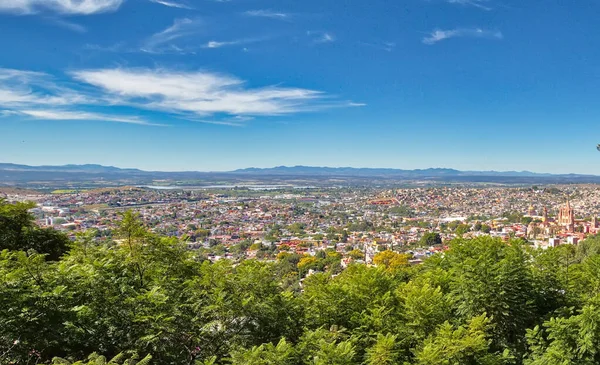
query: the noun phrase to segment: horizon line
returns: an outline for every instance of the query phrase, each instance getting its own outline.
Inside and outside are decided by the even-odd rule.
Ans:
[[[105,165],[98,163],[83,163],[79,164],[71,163],[55,165],[45,164],[37,165],[33,165],[21,163],[5,162],[0,162],[0,165],[5,164],[37,168],[44,167],[54,167],[54,168],[71,166],[75,167],[92,166],[96,166],[106,168],[114,168],[122,170],[138,170],[142,172],[155,173],[229,173],[252,169],[263,170],[268,170],[280,168],[308,168],[331,169],[344,169],[367,170],[386,170],[409,171],[442,170],[451,170],[464,173],[474,172],[479,173],[483,173],[487,172],[494,173],[527,173],[543,175],[567,175],[590,176],[600,176],[595,174],[570,172],[564,173],[559,173],[541,172],[529,170],[472,170],[474,169],[465,170],[449,167],[438,167],[416,168],[411,169],[407,168],[391,167],[365,167],[343,166],[328,166],[306,165],[277,165],[269,167],[257,167],[253,166],[237,168],[228,170],[150,170],[133,167],[122,167],[114,165]]]

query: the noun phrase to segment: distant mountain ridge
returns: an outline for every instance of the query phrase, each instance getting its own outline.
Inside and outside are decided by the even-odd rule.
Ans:
[[[313,175],[334,175],[357,176],[379,176],[383,175],[390,176],[396,176],[400,175],[411,176],[437,177],[450,176],[497,176],[514,177],[518,176],[527,177],[562,176],[581,176],[590,177],[595,175],[538,173],[527,171],[464,171],[448,168],[438,168],[416,169],[411,170],[388,168],[365,168],[343,167],[315,167],[298,165],[300,166],[279,166],[271,168],[245,168],[232,171],[231,173],[242,174],[271,174],[278,175],[282,174]]]
[[[75,164],[71,164],[55,166],[47,165],[35,166],[7,163],[0,163],[0,170],[11,171],[34,171],[57,172],[80,172],[95,173],[118,172],[143,172],[142,170],[136,169],[126,169],[110,166],[106,166],[95,164],[85,164],[79,165]]]
[[[278,166],[270,168],[257,168],[253,167],[224,172],[211,172],[189,171],[174,172],[146,171],[134,168],[121,168],[96,164],[85,164],[79,165],[75,164],[61,165],[56,166],[48,165],[35,166],[9,163],[0,163],[0,172],[10,172],[14,173],[23,172],[75,173],[90,174],[110,174],[142,176],[147,175],[182,175],[199,174],[204,175],[208,174],[221,175],[242,175],[271,176],[275,175],[296,176],[338,176],[377,177],[381,176],[393,177],[417,178],[482,176],[513,177],[597,177],[597,175],[536,173],[528,171],[463,171],[450,168],[438,168],[416,169],[411,170],[390,168],[329,167],[306,166]]]

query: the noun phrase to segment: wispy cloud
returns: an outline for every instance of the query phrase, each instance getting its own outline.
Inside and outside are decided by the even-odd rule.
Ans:
[[[453,38],[464,37],[476,38],[499,39],[503,38],[502,32],[498,31],[487,30],[479,28],[456,28],[458,29],[444,30],[435,30],[430,33],[429,36],[423,38],[422,41],[424,44],[431,45],[435,44],[441,41]]]
[[[125,43],[120,42],[112,45],[104,46],[96,44],[84,44],[83,49],[87,50],[103,52],[119,52],[124,51],[126,50]]]
[[[335,37],[333,34],[329,33],[326,32],[319,38],[315,40],[315,42],[320,43],[327,43],[335,41]]]
[[[242,41],[210,41],[201,47],[206,48],[219,48],[227,46],[242,44]]]
[[[75,104],[85,102],[87,98],[84,94],[56,85],[52,77],[44,73],[11,69],[4,69],[0,68],[0,106],[7,107],[19,107],[31,105],[58,105],[56,106]]]
[[[309,31],[308,30],[307,35],[313,37],[313,40],[312,38],[313,43],[330,43],[335,41],[336,39],[334,34],[329,32],[317,31]]]
[[[45,10],[55,12],[61,14],[73,14],[88,15],[105,12],[116,11],[124,1],[122,0],[0,0],[0,12],[8,12],[18,14],[34,14]]]
[[[239,127],[243,127],[247,124],[245,124],[238,122],[223,121],[205,120],[192,120],[195,122],[207,124],[222,125],[226,126]]]
[[[95,113],[82,110],[76,110],[86,106],[95,105],[100,101],[99,96],[93,96],[58,84],[55,78],[45,73],[7,69],[0,69],[0,108],[5,108],[0,115],[4,117],[9,116],[26,116],[32,118],[46,120],[76,120],[103,121],[136,124],[141,125],[156,125],[134,117]]]
[[[448,3],[461,5],[466,6],[473,6],[488,11],[492,9],[489,4],[491,3],[491,0],[446,0]]]
[[[79,24],[61,19],[53,19],[52,22],[53,23],[59,26],[72,31],[80,33],[85,33],[87,32],[87,28]]]
[[[81,70],[73,73],[76,79],[103,89],[107,93],[114,96],[119,103],[149,109],[159,110],[199,117],[219,115],[230,118],[234,116],[262,116],[292,114],[302,111],[312,111],[333,105],[347,104],[347,102],[336,101],[323,92],[308,89],[273,86],[254,88],[247,87],[244,81],[234,77],[205,71],[191,72],[182,72],[160,69],[118,69]]]
[[[193,8],[185,4],[171,1],[159,0],[148,0],[151,2],[163,5],[169,7],[184,9],[193,9]]]
[[[392,52],[395,48],[397,43],[393,42],[362,42],[359,44],[388,52]]]
[[[152,126],[164,126],[166,125],[150,123],[135,117],[121,116],[117,115],[101,114],[96,113],[75,111],[55,110],[41,110],[21,110],[17,113],[42,120],[58,120],[67,121],[71,120],[92,121],[102,121],[123,123],[132,124]]]
[[[220,125],[224,125],[237,127],[241,127],[245,126],[247,122],[255,119],[254,117],[238,115],[230,118],[226,118],[218,121],[214,120],[198,119],[194,119],[193,121],[202,123]]]
[[[210,49],[219,48],[229,46],[239,45],[243,45],[260,42],[265,41],[272,38],[270,37],[257,37],[255,38],[247,38],[228,41],[218,41],[212,40],[207,42],[201,46],[201,48]],[[247,48],[243,48],[244,51],[247,51]]]
[[[0,117],[5,117],[10,116],[19,115],[19,113],[12,110],[0,110]]]
[[[275,11],[271,10],[264,9],[260,10],[250,10],[245,12],[244,14],[248,16],[257,17],[264,17],[268,18],[284,20],[284,19],[288,19],[290,16],[289,14],[282,12]]]
[[[76,70],[68,72],[69,79],[60,79],[44,73],[0,68],[0,116],[19,116],[47,120],[71,120],[117,122],[144,125],[157,125],[129,114],[145,110],[166,116],[198,122],[236,126],[242,126],[256,117],[279,116],[334,108],[359,106],[363,105],[342,100],[321,91],[301,88],[277,86],[250,87],[247,82],[233,76],[206,71],[180,71],[165,69],[153,69],[109,68]],[[115,106],[125,111],[118,115],[114,114]]]
[[[238,115],[234,117],[231,119],[237,122],[243,122],[255,119],[254,117]]]
[[[193,35],[199,32],[201,24],[201,21],[197,19],[182,18],[180,19],[174,19],[174,24],[159,32],[154,34],[144,42],[141,48],[142,52],[155,53],[160,53],[176,51],[178,53],[183,53],[184,49],[171,43],[176,40]]]

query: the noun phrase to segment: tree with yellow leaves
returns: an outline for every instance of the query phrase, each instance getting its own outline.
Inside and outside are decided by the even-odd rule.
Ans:
[[[373,262],[378,266],[383,266],[388,270],[393,271],[408,265],[410,256],[406,254],[401,254],[388,250],[377,253],[374,257]]]

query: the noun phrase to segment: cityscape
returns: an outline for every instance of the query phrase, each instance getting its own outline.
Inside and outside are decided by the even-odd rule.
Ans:
[[[574,245],[599,231],[600,191],[596,185],[566,185],[499,187],[435,187],[388,189],[340,187],[334,188],[288,188],[257,185],[253,188],[241,187],[174,189],[139,187],[100,188],[87,191],[56,191],[44,194],[35,192],[2,194],[8,202],[35,202],[36,206],[30,210],[40,227],[50,227],[66,233],[74,240],[78,233],[93,230],[100,241],[112,237],[124,211],[130,210],[138,214],[146,226],[154,233],[184,240],[189,249],[201,252],[212,260],[252,258],[260,257],[272,261],[280,251],[315,256],[318,251],[333,249],[342,254],[344,265],[350,258],[348,254],[355,249],[365,253],[358,261],[370,264],[377,252],[388,250],[411,253],[414,262],[442,250],[444,243],[458,237],[475,237],[486,235],[503,239],[520,238],[539,248],[555,247],[562,244]],[[422,238],[431,233],[439,234],[442,245],[428,246]]]

